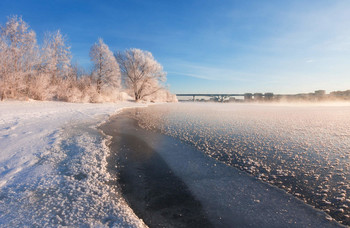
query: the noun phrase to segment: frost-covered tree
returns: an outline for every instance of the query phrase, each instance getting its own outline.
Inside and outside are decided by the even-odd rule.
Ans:
[[[7,64],[8,64],[7,59],[7,53],[8,49],[7,46],[3,40],[1,36],[0,37],[0,99],[3,100],[5,95],[6,86],[7,82],[7,73],[8,69]]]
[[[80,78],[85,76],[88,74],[84,71],[86,70],[80,66],[79,65],[77,62],[75,62],[71,64],[71,69],[69,74],[69,78],[72,80],[76,81]]]
[[[60,78],[60,79],[64,79],[68,77],[70,73],[71,67],[71,58],[70,47],[66,45],[66,39],[59,30],[54,33],[47,33],[44,40],[42,58],[42,70],[47,74],[51,75],[53,81],[55,81]]]
[[[121,76],[119,66],[113,54],[109,49],[107,45],[105,44],[101,38],[92,46],[90,50],[90,56],[92,63],[93,61],[94,66],[92,74],[93,78],[96,82],[96,89],[99,94],[103,88],[109,87],[113,89],[119,89],[121,85]]]
[[[8,17],[8,20],[5,25],[0,27],[0,59],[1,67],[0,65],[1,93],[1,99],[8,96],[15,97],[17,92],[26,93],[26,86],[30,76],[34,73],[35,67],[38,62],[38,57],[36,36],[35,32],[30,29],[27,23],[23,21],[21,17],[16,16]]]
[[[136,101],[140,100],[150,95],[154,94],[162,88],[160,83],[165,81],[166,77],[166,73],[163,71],[163,67],[155,60],[153,56],[150,52],[137,49],[129,49],[123,52],[118,52],[116,55],[117,62],[119,63],[122,74],[125,81],[125,85],[132,91]]]
[[[93,73],[87,74],[78,65],[71,64],[71,58],[70,47],[66,45],[66,40],[60,31],[46,34],[41,49],[37,46],[36,35],[20,17],[14,16],[9,18],[5,25],[0,25],[0,99],[14,98],[19,99],[56,100],[75,102],[114,102],[129,97],[120,91],[122,76],[128,89],[134,95],[135,100],[164,101],[169,101],[172,95],[167,91],[162,89],[162,83],[165,79],[166,74],[160,64],[155,60],[150,52],[134,49],[127,50],[114,56],[105,43],[100,39],[91,47],[90,56],[94,64]]]

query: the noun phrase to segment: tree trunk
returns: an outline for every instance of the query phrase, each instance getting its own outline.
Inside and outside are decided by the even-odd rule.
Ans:
[[[139,101],[140,99],[140,95],[139,94],[135,92],[135,101]]]
[[[102,83],[100,79],[98,79],[97,82],[97,91],[99,95],[101,91],[101,85]]]

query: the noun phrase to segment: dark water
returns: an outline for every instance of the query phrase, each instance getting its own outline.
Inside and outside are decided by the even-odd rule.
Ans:
[[[139,137],[134,132],[138,130],[136,120],[127,118],[125,114],[119,116],[100,128],[107,134],[113,136],[111,147],[112,151],[117,152],[117,155],[111,157],[109,163],[110,165],[109,170],[113,169],[117,173],[118,179],[118,184],[121,188],[122,192],[130,206],[139,217],[143,219],[146,224],[151,227],[212,227],[211,223],[207,218],[202,209],[200,202],[195,199],[183,181],[176,176],[158,153]],[[116,170],[115,166],[119,167]]]
[[[350,225],[350,105],[325,105],[321,106],[285,105],[255,105],[219,104],[192,104],[156,105],[139,111],[136,117],[143,128],[162,133],[178,139],[185,143],[193,146],[207,155],[230,166],[236,167],[263,181],[278,187],[311,205],[324,211],[343,224]]]

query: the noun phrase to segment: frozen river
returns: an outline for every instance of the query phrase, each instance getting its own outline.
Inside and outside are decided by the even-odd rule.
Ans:
[[[155,105],[148,108],[138,110],[134,115],[142,127],[148,130],[153,130],[180,140],[228,166],[233,166],[263,181],[282,189],[309,204],[324,211],[343,224],[350,225],[350,105],[343,104],[303,105],[245,104],[222,104],[181,103],[168,105]]]

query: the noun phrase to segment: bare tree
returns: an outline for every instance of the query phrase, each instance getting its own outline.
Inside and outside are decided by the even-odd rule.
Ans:
[[[162,88],[160,83],[165,81],[166,77],[166,73],[163,71],[163,67],[155,60],[153,56],[150,52],[137,49],[129,49],[123,52],[119,52],[115,55],[118,63],[119,63],[123,78],[127,87],[132,90],[136,101],[140,100],[150,95],[154,94]]]
[[[97,88],[97,92],[100,93],[103,87],[120,88],[121,84],[121,76],[119,66],[111,51],[109,50],[108,46],[104,43],[102,39],[100,38],[97,43],[92,46],[90,50],[90,56],[91,60],[94,64],[94,68],[92,74],[93,77],[96,82]]]

